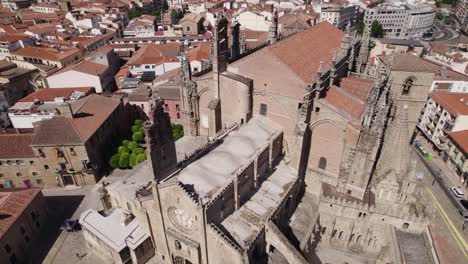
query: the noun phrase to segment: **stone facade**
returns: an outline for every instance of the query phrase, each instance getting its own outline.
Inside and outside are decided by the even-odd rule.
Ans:
[[[182,66],[181,92],[186,133],[192,137],[208,137],[208,143],[194,151],[185,153],[185,158],[176,160],[173,155],[174,143],[169,140],[160,140],[166,135],[170,139],[169,119],[163,114],[161,98],[153,98],[152,116],[145,127],[149,162],[133,170],[124,181],[113,183],[103,189],[102,200],[106,207],[122,208],[133,214],[151,236],[156,254],[173,263],[224,263],[228,258],[230,263],[264,263],[279,261],[294,263],[319,263],[315,253],[322,248],[330,248],[380,263],[388,263],[398,258],[396,231],[424,233],[429,215],[418,202],[419,190],[409,163],[410,110],[408,106],[398,108],[397,113],[392,112],[401,91],[395,83],[401,76],[391,77],[389,67],[383,67],[373,78],[365,75],[370,41],[357,38],[348,28],[345,34],[325,22],[239,59],[228,66],[227,61],[226,19],[219,14],[214,30],[213,71],[193,80],[186,62]],[[324,46],[313,42],[317,34],[329,34],[327,48],[310,57],[311,47],[300,48],[307,43],[317,48]],[[395,169],[388,177],[379,177],[381,170],[396,164]],[[380,152],[395,157],[384,162],[378,157]],[[397,138],[401,151],[390,151]],[[306,61],[313,69],[304,68]]]

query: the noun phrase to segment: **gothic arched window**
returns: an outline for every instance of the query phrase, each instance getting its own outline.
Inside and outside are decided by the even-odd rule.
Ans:
[[[407,79],[403,85],[402,94],[403,95],[409,95],[410,93],[410,91],[413,85],[414,81],[412,78],[408,78],[410,79]]]
[[[324,157],[320,157],[318,166],[320,169],[325,170],[326,168],[327,163],[327,159]]]

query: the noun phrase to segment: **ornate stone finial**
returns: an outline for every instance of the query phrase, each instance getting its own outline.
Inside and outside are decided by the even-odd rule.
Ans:
[[[338,54],[338,50],[335,50],[332,60],[332,67],[334,67],[337,61]]]
[[[320,61],[317,71],[317,78],[319,81],[322,75],[322,67],[323,61]]]
[[[351,23],[349,20],[346,27],[346,32],[349,36],[351,33]]]

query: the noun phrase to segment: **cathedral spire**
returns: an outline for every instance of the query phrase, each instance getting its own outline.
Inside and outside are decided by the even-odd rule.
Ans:
[[[361,46],[359,51],[357,69],[356,71],[360,74],[363,70],[363,66],[367,66],[368,62],[367,62],[369,57],[370,39],[369,31],[367,27],[364,27],[364,31],[362,36],[361,39]]]

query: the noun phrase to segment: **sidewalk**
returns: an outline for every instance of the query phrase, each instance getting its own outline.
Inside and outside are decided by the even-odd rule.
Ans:
[[[423,146],[426,151],[432,154],[433,154],[433,160],[428,162],[430,162],[441,171],[442,176],[452,185],[450,187],[454,186],[458,186],[462,188],[462,189],[467,190],[466,186],[463,182],[461,177],[460,177],[453,171],[452,171],[442,159],[443,158],[436,153],[438,152],[434,150],[433,147],[432,143],[427,141],[428,140],[421,136],[417,136],[415,140],[418,140],[421,145]],[[466,195],[467,192],[465,190],[465,195]]]

